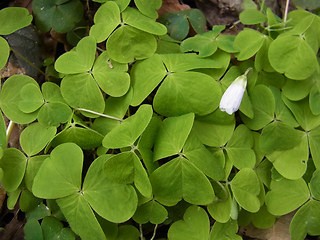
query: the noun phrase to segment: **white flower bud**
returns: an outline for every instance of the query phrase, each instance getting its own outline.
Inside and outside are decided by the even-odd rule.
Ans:
[[[244,92],[246,88],[247,83],[247,79],[246,74],[245,74],[236,78],[234,81],[227,89],[224,93],[221,99],[220,104],[220,110],[226,112],[230,115],[238,110],[241,103]]]

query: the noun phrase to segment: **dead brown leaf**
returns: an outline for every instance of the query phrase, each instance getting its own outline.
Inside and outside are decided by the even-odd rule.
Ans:
[[[190,6],[185,4],[182,4],[178,1],[180,0],[163,0],[161,8],[158,11],[159,16],[161,16],[167,13],[176,12],[185,10],[190,9]]]
[[[277,220],[273,227],[268,229],[259,229],[255,228],[252,224],[246,227],[241,227],[239,231],[240,234],[242,235],[261,240],[291,240],[289,229],[290,223],[295,213],[296,212],[293,212],[286,215],[282,216],[278,219]]]

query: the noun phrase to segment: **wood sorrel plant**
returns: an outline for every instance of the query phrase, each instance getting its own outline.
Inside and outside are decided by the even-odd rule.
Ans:
[[[20,136],[21,149],[7,148],[6,127],[1,118],[0,144],[0,180],[8,195],[7,205],[11,210],[18,200],[21,211],[26,212],[27,222],[24,229],[26,239],[75,239],[77,235],[82,239],[156,239],[157,232],[171,240],[186,239],[242,239],[237,233],[239,227],[250,223],[259,228],[270,228],[278,217],[298,209],[290,225],[291,239],[302,240],[307,234],[320,236],[320,91],[318,53],[320,41],[320,18],[315,14],[302,10],[292,11],[282,20],[265,7],[244,10],[239,17],[243,24],[256,25],[258,30],[246,28],[236,36],[222,34],[226,26],[215,26],[210,30],[179,42],[166,35],[166,27],[156,21],[160,0],[136,0],[129,6],[130,0],[112,1],[96,1],[102,3],[94,16],[94,25],[72,50],[61,55],[53,64],[61,79],[60,83],[45,82],[40,85],[31,77],[24,75],[13,75],[4,82],[0,95],[0,108],[11,122],[26,125]],[[34,0],[34,13],[38,29],[47,31],[51,28],[64,32],[76,27],[74,19],[65,23],[48,20],[47,13],[55,20],[50,9],[64,8],[58,13],[73,12],[72,6],[80,6],[77,0],[64,1],[54,0],[52,4]],[[218,108],[223,93],[232,82],[250,68],[247,85],[238,113],[229,115]],[[19,8],[7,8],[0,11],[0,35],[6,35],[30,24],[32,19],[27,10]],[[9,54],[9,47],[4,38],[0,38],[0,64],[4,67]],[[97,43],[106,49],[97,51]],[[231,55],[235,56],[235,61],[230,62]],[[73,13],[75,19],[80,17]]]

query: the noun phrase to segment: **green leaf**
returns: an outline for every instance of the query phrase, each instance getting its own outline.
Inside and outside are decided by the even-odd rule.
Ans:
[[[169,75],[160,86],[154,98],[153,104],[155,111],[164,116],[174,116],[192,112],[199,115],[205,115],[211,113],[218,107],[220,99],[222,95],[219,84],[206,74],[199,73],[189,71],[191,72],[180,72]],[[188,86],[194,86],[191,88]]]
[[[3,155],[3,151],[7,148],[7,138],[6,129],[6,125],[3,114],[1,114],[0,119],[0,159],[1,159]]]
[[[274,70],[271,66],[268,57],[268,52],[270,44],[272,41],[272,40],[269,36],[267,39],[266,37],[264,43],[260,49],[257,53],[255,57],[255,60],[254,64],[255,68],[259,73],[262,69],[263,70],[267,72],[274,72]]]
[[[282,74],[275,72],[268,72],[260,71],[258,75],[258,80],[257,84],[262,83],[262,84],[270,86],[271,90],[275,89],[273,88],[278,88],[280,91],[280,87],[281,89],[285,83],[287,78],[285,78]]]
[[[159,36],[157,49],[156,52],[156,53],[161,54],[181,53],[180,46],[177,41],[173,39],[169,36],[167,34],[160,36]]]
[[[39,123],[33,123],[27,127],[21,132],[20,139],[20,144],[22,149],[28,156],[32,156],[39,153],[40,151],[44,149],[47,144],[52,140],[55,135],[57,131],[56,127],[50,127],[44,126]]]
[[[71,228],[76,234],[80,236],[82,240],[91,240],[93,235],[96,240],[106,240],[105,235],[90,206],[81,193],[75,193],[71,195],[57,200],[57,202],[60,208],[71,227]]]
[[[258,198],[258,196],[260,192],[260,183],[258,178],[254,170],[248,168],[244,168],[239,171],[236,175],[231,182],[231,189],[233,193],[236,200],[241,207],[250,212],[257,212],[260,208],[260,202]]]
[[[27,221],[23,229],[25,237],[24,239],[29,240],[43,240],[42,228],[37,220],[32,218]]]
[[[205,32],[206,20],[204,14],[198,9],[187,9],[189,10],[180,11],[176,13],[171,13],[165,14],[160,18],[160,22],[164,23],[167,27],[168,31],[168,33],[173,39],[180,40],[184,39],[188,34],[189,32],[189,25],[191,25],[193,29],[196,33],[203,33]]]
[[[151,185],[147,174],[138,157],[134,152],[130,151],[131,152],[125,152],[115,155],[108,159],[104,165],[104,170],[107,177],[110,181],[118,183],[129,184],[134,183],[135,186],[144,197],[151,197],[152,191]]]
[[[108,97],[106,101],[106,107],[104,113],[108,115],[116,117],[120,119],[124,118],[128,110],[132,96],[132,92],[130,89],[129,92],[125,95],[121,97],[115,98],[117,97]],[[120,121],[113,119],[102,117],[98,117],[93,123],[92,128],[97,131],[103,135],[105,135],[109,132],[116,126],[120,124]]]
[[[206,23],[206,19],[203,12],[198,9],[189,9],[184,11],[186,13],[186,17],[187,17],[193,29],[196,33],[203,33],[207,30],[205,30]]]
[[[234,53],[238,52],[238,50],[234,48],[234,44],[235,36],[233,35],[226,35],[222,34],[218,36],[216,40],[218,45],[218,48],[228,53]]]
[[[109,95],[115,97],[120,97],[124,95],[129,90],[130,84],[130,75],[126,72],[128,69],[128,64],[121,64],[114,61],[111,61],[106,51],[97,58],[94,64],[92,72],[95,79],[98,84],[103,91]]]
[[[320,113],[320,85],[318,80],[317,83],[313,85],[310,91],[309,98],[309,104],[311,112],[315,115],[319,115]]]
[[[251,1],[252,0],[244,0],[242,4],[242,5],[245,10],[248,9],[257,9],[257,5],[256,3]]]
[[[292,113],[289,109],[284,103],[281,97],[281,94],[280,89],[279,89],[275,87],[270,87],[275,99],[275,113],[276,119],[281,121],[285,124],[289,125],[293,127],[298,127],[299,125],[296,120]]]
[[[283,95],[282,94],[282,98],[287,107],[290,109],[298,123],[305,131],[309,131],[319,126],[320,120],[320,115],[313,115],[310,109],[308,99],[306,98],[302,100],[293,102],[289,100]]]
[[[64,98],[68,105],[74,108],[83,108],[97,112],[103,113],[105,106],[105,102],[102,93],[91,74],[84,73],[82,74],[72,75],[68,75],[64,77],[61,83],[61,92]]]
[[[42,203],[40,203],[37,207],[28,212],[27,212],[26,216],[27,220],[32,219],[38,220],[42,219],[47,216],[49,216],[51,215],[51,211],[50,210],[47,206]]]
[[[283,176],[288,179],[293,179],[291,180],[297,179],[302,177],[306,171],[308,158],[309,157],[308,142],[307,136],[304,133],[300,131],[299,135],[300,140],[296,146],[290,149],[280,151],[276,151],[266,156],[270,160],[277,171]]]
[[[80,147],[73,143],[65,143],[60,145],[53,150],[50,155],[42,164],[35,177],[33,182],[32,191],[34,195],[40,198],[54,199],[63,197],[67,196],[71,194],[78,193],[81,187],[81,179],[83,159],[83,155],[82,151]]]
[[[43,105],[44,101],[43,97],[40,90],[39,86],[32,83],[30,83],[23,86],[23,87],[20,91],[20,96],[21,100],[20,100],[18,105],[20,110],[24,112],[25,113],[31,113],[35,111]]]
[[[33,84],[38,86],[37,82],[32,78],[26,75],[14,75],[7,79],[3,85],[0,95],[0,105],[1,109],[8,118],[14,122],[21,124],[26,124],[31,122],[35,120],[38,112],[26,113],[22,112],[19,107],[19,103],[22,99],[20,93],[21,89],[28,84]]]
[[[90,166],[84,181],[82,190],[84,198],[88,201],[92,208],[101,216],[109,221],[118,223],[126,221],[132,217],[137,207],[137,195],[133,187],[129,185],[125,184],[118,183],[110,180],[107,176],[103,170],[106,161],[110,160],[108,155],[103,155],[95,160]]]
[[[82,3],[78,0],[71,0],[62,2],[58,0],[35,0],[32,5],[34,16],[35,14],[35,19],[37,27],[42,31],[45,32],[49,31],[52,27],[56,32],[65,33],[72,30],[76,25],[82,18],[84,12]],[[57,19],[61,19],[64,21],[57,21]]]
[[[264,204],[257,213],[250,214],[252,215],[252,224],[257,228],[262,229],[266,229],[271,228],[274,224],[276,220],[276,217],[268,212],[267,208]]]
[[[76,144],[82,148],[82,149],[87,150],[95,148],[101,146],[102,138],[103,140],[103,135],[93,130],[88,128],[76,127],[71,127],[62,131],[58,134],[56,136],[51,142],[50,144],[54,147],[59,145],[63,143],[72,142]]]
[[[139,238],[140,234],[139,230],[133,226],[131,225],[123,225],[119,227],[119,229],[117,237],[115,240],[124,240],[122,239],[131,240],[135,240]]]
[[[133,183],[134,179],[134,153],[130,152],[124,152],[112,156],[107,160],[105,162],[104,167],[103,165],[104,171],[106,176],[109,180],[110,181],[121,184],[129,184]]]
[[[188,208],[185,213],[182,220],[177,221],[172,224],[168,231],[168,239],[173,240],[196,239],[208,239],[209,235],[210,224],[208,216],[204,209],[198,206],[193,205]]]
[[[128,110],[130,103],[132,99],[133,92],[131,87],[125,96],[119,97],[108,97],[106,101],[106,105],[105,112],[103,113],[120,118],[124,118]]]
[[[263,45],[265,40],[266,36],[253,29],[246,29],[242,31],[236,36],[234,43],[234,47],[240,52],[237,56],[237,60],[242,61],[248,59],[256,54]]]
[[[123,63],[127,63],[132,62],[135,60],[139,60],[147,58],[152,56],[155,52],[157,47],[157,43],[156,38],[152,35],[148,33],[135,28],[128,25],[124,25],[119,28],[117,28],[109,38],[107,42],[106,48],[108,49],[108,53],[111,58],[118,62]]]
[[[44,99],[47,101],[45,102],[56,103],[65,103],[65,101],[62,96],[61,94],[60,87],[56,84],[52,82],[46,82],[41,85],[41,88]]]
[[[254,152],[252,148],[253,148],[253,137],[250,130],[244,125],[242,124],[235,129],[231,138],[227,144],[225,148],[227,152],[229,158],[235,167],[239,169],[248,168],[252,168],[255,166],[256,162],[256,157]]]
[[[309,93],[311,89],[314,85],[314,81],[318,81],[314,78],[318,76],[315,74],[314,73],[311,77],[305,80],[301,80],[297,81],[298,80],[292,80],[288,79],[282,88],[282,92],[286,98],[287,97],[290,100],[294,101],[298,101],[306,97]]]
[[[237,235],[238,230],[238,226],[236,221],[232,220],[228,221],[230,222],[225,223],[215,222],[212,228],[210,236],[210,240],[241,240],[242,238],[241,236]]]
[[[61,123],[65,123],[71,119],[72,115],[72,111],[69,106],[63,103],[59,102],[50,102],[44,104],[39,111],[38,116],[38,122],[45,126],[51,126],[56,127],[60,126]]]
[[[3,171],[3,176],[1,180],[1,183],[4,188],[7,192],[11,192],[17,189],[22,181],[23,178],[25,173],[26,166],[27,160],[24,154],[17,149],[13,148],[8,148],[3,151],[3,155],[1,159],[0,160],[0,167]]]
[[[160,127],[162,122],[161,121],[159,117],[155,116],[151,119],[151,120],[149,124],[141,136],[138,143],[138,150],[141,155],[142,160],[146,168],[148,173],[150,174],[159,166],[158,162],[154,162],[153,159],[153,147]]]
[[[153,1],[147,0],[135,0],[135,5],[136,5],[140,12],[149,17],[154,19],[158,18],[158,15],[157,10],[161,7],[162,3],[162,1],[160,0],[151,0]]]
[[[143,132],[146,128],[152,118],[153,112],[151,105],[141,105],[137,111],[134,115],[126,119],[119,125],[111,130],[104,138],[102,142],[103,146],[109,148],[120,148],[129,146],[133,146],[135,142],[138,138]]]
[[[209,181],[202,172],[191,163],[187,160],[181,157],[179,157],[174,159],[163,165],[157,169],[151,174],[150,179],[153,189],[154,196],[157,201],[164,205],[168,206],[172,206],[176,204],[183,199],[188,202],[192,204],[196,204],[203,205],[208,204],[212,202],[214,197],[214,193],[211,185]]]
[[[170,117],[165,119],[162,124],[159,130],[154,146],[154,160],[158,160],[162,158],[168,157],[180,153],[187,139],[192,127],[194,119],[194,114],[190,113],[181,116],[175,117]]]
[[[210,76],[215,79],[220,79],[225,73],[229,66],[231,57],[230,54],[221,50],[217,50],[213,55],[205,59],[210,59],[215,60],[221,64],[221,67],[219,68],[205,68],[196,70],[196,71],[204,73]]]
[[[32,187],[35,175],[36,175],[43,161],[49,157],[48,155],[38,155],[28,159],[28,162],[25,173],[24,180],[26,186],[29,191],[32,191]]]
[[[163,35],[167,33],[167,30],[165,26],[160,23],[155,21],[155,20],[141,14],[138,10],[134,8],[129,7],[125,9],[122,14],[122,18],[124,23],[129,25],[144,32],[145,32],[156,35]],[[151,6],[152,2],[151,4],[150,0],[146,2],[148,6]],[[151,0],[154,1],[160,1],[158,0]],[[138,1],[142,1],[144,0],[140,0]],[[136,3],[137,0],[135,0]]]
[[[177,13],[169,13],[162,15],[160,19],[159,20],[160,22],[166,25],[168,31],[168,35],[174,39],[179,41],[182,40],[188,35],[189,31],[189,23],[187,19],[184,15],[184,11],[181,11]]]
[[[195,120],[193,128],[200,141],[204,144],[210,146],[215,147],[219,147],[224,146],[231,137],[233,133],[235,126],[235,117],[228,114],[217,109],[212,113],[208,115],[204,116],[197,116]]]
[[[96,37],[95,38],[98,43],[102,42],[107,39],[114,30],[119,25],[121,21],[120,16],[120,11],[118,6],[116,2],[114,1],[108,1],[100,6],[98,10],[96,12],[94,16],[94,23],[95,23],[90,29],[90,36]]]
[[[292,127],[284,123],[276,121],[275,121],[264,127],[262,131],[259,142],[261,151],[266,154],[278,150],[286,150],[294,147],[300,142],[301,138],[301,131],[296,130]]]
[[[73,240],[75,239],[75,235],[74,234],[71,230],[67,228],[63,228],[63,224],[56,218],[52,217],[46,217],[42,220],[41,225],[43,234],[45,239],[51,240],[58,239],[69,240]]]
[[[320,187],[319,189],[320,183],[319,185],[320,181],[320,170],[316,170],[315,172],[314,170],[310,183],[310,191],[313,197],[319,200],[320,198]]]
[[[224,61],[221,61],[221,59],[217,58],[216,59],[214,54],[212,57],[204,58],[199,57],[197,54],[193,53],[178,53],[180,54],[175,53],[173,54],[164,54],[160,55],[165,66],[168,72],[167,75],[173,74],[176,73],[185,72],[191,70],[209,68],[207,69],[214,68],[222,68],[227,64],[223,64]]]
[[[259,11],[256,9],[246,9],[240,13],[239,18],[242,24],[243,23],[245,25],[252,25],[262,23],[267,21],[267,17],[260,11]]]
[[[253,107],[254,117],[251,119],[242,114],[241,113],[241,117],[246,126],[253,130],[258,130],[262,128],[272,121],[274,119],[275,103],[274,97],[271,91],[267,86],[260,84],[255,86],[253,90],[250,94],[250,99]]]
[[[320,7],[320,3],[318,1],[314,0],[307,0],[309,1],[303,0],[293,0],[293,3],[297,6],[301,7],[305,9],[313,10],[318,8]]]
[[[135,62],[132,67],[130,74],[132,81],[133,95],[131,105],[136,106],[142,103],[142,102],[156,87],[162,80],[166,77],[167,71],[163,63],[161,58],[159,54],[154,54],[153,56],[147,59],[140,61]]]
[[[311,236],[318,236],[320,233],[320,221],[318,215],[319,217],[320,211],[320,202],[313,200],[311,200],[308,202],[299,209],[294,216],[290,224],[290,231],[291,239],[294,240],[306,239],[307,234]]]
[[[260,133],[256,132],[251,132],[254,140],[253,149],[255,153],[256,157],[256,165],[259,164],[260,164],[264,157],[265,156],[264,153],[261,152],[260,147]]]
[[[284,73],[286,77],[296,80],[301,80],[305,79],[309,77],[313,74],[316,69],[317,64],[317,60],[315,55],[312,49],[301,37],[297,36],[293,36],[287,35],[288,36],[279,37],[270,44],[269,53],[269,60],[273,68],[280,73]]]
[[[149,222],[153,224],[160,224],[164,222],[167,218],[168,217],[168,213],[165,207],[153,200],[151,201],[146,203],[138,207],[138,208],[133,217],[133,220],[138,223],[143,224]]]
[[[220,185],[216,184],[212,186],[217,186],[215,187],[214,187],[215,193],[218,198],[213,202],[211,204],[207,205],[207,209],[212,218],[216,220],[217,222],[221,223],[225,223],[229,221],[231,213],[231,209],[232,201],[229,189],[224,185]]]
[[[283,178],[279,180],[271,180],[271,189],[266,195],[265,202],[269,212],[274,215],[283,215],[288,213],[294,210],[299,207],[305,202],[309,199],[309,191],[306,183],[302,178],[295,180],[289,180]]]
[[[224,177],[224,161],[222,161],[213,154],[200,142],[198,138],[195,134],[194,132],[191,132],[184,146],[183,151],[183,155],[197,167],[204,173],[211,178],[215,180],[222,180]]]
[[[185,52],[192,51],[199,52],[199,56],[202,57],[207,57],[212,55],[217,49],[217,40],[216,42],[215,38],[210,38],[204,35],[196,35],[196,36],[188,38],[183,41],[180,46],[182,51]]]
[[[0,50],[2,54],[1,53],[0,62],[0,70],[6,65],[10,54],[10,48],[7,42],[4,38],[0,37]],[[0,10],[0,14],[1,16],[1,12]],[[1,33],[1,29],[0,27],[0,31]]]
[[[115,2],[118,6],[120,9],[120,11],[122,11],[129,5],[130,1],[131,0],[92,0],[95,2],[104,3],[110,1]]]
[[[23,28],[29,25],[33,19],[31,14],[29,13],[28,9],[21,7],[5,7],[7,8],[3,8],[0,12],[0,35],[8,35],[14,32],[19,29]]]
[[[311,47],[315,54],[317,54],[318,48],[318,37],[319,39],[318,30],[320,22],[318,17],[316,15],[306,11],[301,10],[299,11],[293,11],[294,13],[289,16],[291,24],[287,25],[294,28],[292,28],[292,30],[287,32],[287,34],[296,35],[300,35],[306,42]]]
[[[73,74],[82,73],[90,71],[94,62],[95,58],[96,46],[96,42],[94,38],[90,36],[82,38],[74,49],[70,51],[65,53],[58,58],[55,63],[55,68],[58,72],[66,74]]]
[[[11,192],[8,192],[7,207],[10,210],[14,210],[15,207],[17,203],[21,193],[21,191],[19,188]]]
[[[41,201],[41,199],[36,198],[31,192],[27,190],[23,190],[21,193],[19,201],[19,204],[21,211],[26,212],[30,211],[39,205]]]

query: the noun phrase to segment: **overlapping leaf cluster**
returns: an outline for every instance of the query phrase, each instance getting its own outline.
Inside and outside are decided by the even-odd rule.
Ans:
[[[162,1],[134,0],[136,8],[129,6],[130,0],[103,1],[96,13],[88,35],[80,40],[75,48],[59,57],[54,64],[61,77],[60,85],[47,81],[40,85],[33,78],[17,74],[5,80],[0,93],[0,107],[7,118],[13,122],[26,125],[20,136],[21,149],[7,148],[4,119],[1,119],[0,177],[2,185],[8,193],[8,207],[12,209],[18,200],[22,211],[27,212],[26,239],[75,239],[76,234],[85,239],[136,239],[142,234],[135,226],[148,227],[148,222],[159,227],[169,225],[168,239],[242,239],[237,233],[238,226],[252,223],[259,228],[270,228],[277,218],[299,208],[292,221],[290,228],[292,239],[304,239],[306,234],[319,235],[320,193],[320,92],[318,54],[320,42],[320,19],[317,15],[301,10],[290,12],[286,23],[268,10],[259,11],[255,8],[245,10],[240,16],[241,23],[259,26],[260,31],[247,27],[236,36],[223,35],[224,26],[215,26],[211,30],[186,39],[180,43],[166,35],[166,27],[155,20]],[[220,111],[218,107],[223,91],[240,75],[250,67],[254,69],[248,74],[248,85],[238,113],[230,115]],[[24,16],[24,21],[2,24],[4,35],[30,23],[30,16],[20,9],[0,10],[0,16],[16,11]],[[78,1],[48,1],[56,5],[56,10]],[[52,11],[40,1],[35,1],[36,11]],[[8,46],[3,41],[2,57],[7,55]],[[60,28],[54,21],[45,28]],[[106,51],[97,50],[97,43],[105,46]],[[71,229],[63,227],[60,221],[67,221]],[[38,12],[35,19],[39,22],[44,17]],[[235,66],[230,61],[232,54],[235,58]],[[216,221],[210,227],[210,218]]]

